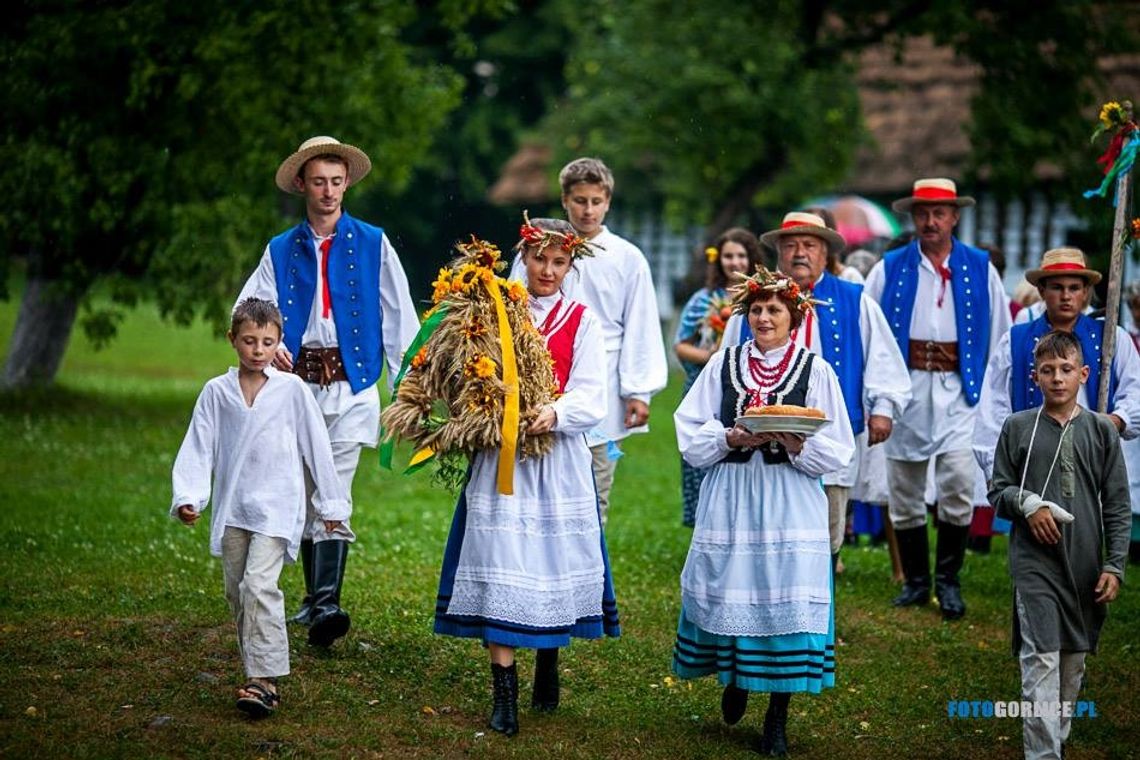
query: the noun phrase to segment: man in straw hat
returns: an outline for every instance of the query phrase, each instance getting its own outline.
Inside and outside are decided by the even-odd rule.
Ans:
[[[915,181],[912,194],[893,203],[894,210],[911,214],[917,237],[906,246],[888,252],[869,274],[865,291],[880,304],[909,370],[913,397],[886,444],[890,515],[897,537],[906,581],[902,593],[893,600],[894,606],[923,605],[930,600],[931,582],[924,496],[929,464],[933,458],[939,514],[935,577],[937,595],[944,620],[956,620],[965,614],[958,575],[963,563],[972,511],[976,468],[971,447],[976,407],[980,396],[987,359],[1009,327],[1009,311],[1002,283],[986,252],[964,244],[952,235],[963,207],[974,205],[974,199],[958,195],[954,181],[938,178]]]
[[[826,225],[823,218],[813,213],[793,212],[786,214],[780,227],[763,234],[760,241],[777,253],[779,271],[791,277],[802,290],[821,302],[805,316],[803,324],[792,332],[792,340],[825,359],[836,372],[843,392],[847,414],[857,443],[856,454],[845,468],[822,476],[829,505],[830,548],[834,570],[844,538],[847,500],[870,447],[889,439],[894,421],[910,401],[910,382],[904,362],[879,305],[862,291],[864,286],[841,279],[827,271],[828,254],[845,248],[844,237]],[[733,345],[751,338],[740,335],[747,330],[747,320],[736,330],[732,321],[726,326],[724,345]]]
[[[974,453],[987,479],[992,479],[995,447],[1005,419],[1012,413],[1042,405],[1043,397],[1033,375],[1035,346],[1044,335],[1053,330],[1072,333],[1080,341],[1084,364],[1090,368],[1083,401],[1088,409],[1096,411],[1102,352],[1104,323],[1081,312],[1093,288],[1102,278],[1100,273],[1087,267],[1085,256],[1080,249],[1066,247],[1045,251],[1040,268],[1026,272],[1026,280],[1037,287],[1045,307],[1045,313],[1028,323],[1015,325],[1000,341],[988,364],[979,407],[979,418],[974,437]],[[1140,357],[1127,331],[1118,326],[1109,384],[1108,416],[1124,439],[1140,437]]]
[[[268,242],[258,267],[243,287],[238,302],[254,296],[278,303],[284,319],[284,335],[273,364],[278,370],[294,372],[306,380],[327,421],[335,464],[349,494],[362,447],[378,445],[380,407],[376,383],[387,361],[389,383],[397,375],[403,353],[418,332],[418,319],[401,263],[384,230],[353,218],[341,208],[345,191],[368,173],[372,165],[364,151],[325,135],[308,139],[280,165],[275,176],[278,189],[304,198],[306,219]],[[292,620],[309,626],[309,644],[326,647],[349,631],[350,617],[339,605],[349,543],[356,539],[347,521],[330,534],[309,503],[301,548],[306,594],[300,611]]]

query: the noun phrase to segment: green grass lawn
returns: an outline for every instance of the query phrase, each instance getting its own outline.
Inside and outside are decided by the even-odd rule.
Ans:
[[[292,643],[293,674],[282,682],[283,706],[273,719],[252,724],[233,709],[233,690],[242,677],[222,590],[220,564],[207,553],[207,525],[187,529],[168,519],[169,471],[199,388],[232,362],[230,346],[200,325],[183,330],[159,323],[150,307],[131,312],[112,348],[96,353],[79,334],[70,346],[56,389],[0,397],[0,757],[461,757],[702,758],[749,757],[762,720],[764,699],[758,696],[743,723],[730,729],[719,722],[719,689],[712,679],[680,683],[670,676],[671,650],[679,606],[678,578],[690,535],[680,524],[679,469],[670,417],[679,393],[679,378],[653,404],[652,433],[629,440],[614,486],[608,537],[624,630],[621,639],[576,643],[563,655],[563,706],[552,716],[535,715],[528,708],[533,656],[520,654],[521,733],[508,740],[484,728],[490,701],[488,657],[476,642],[433,636],[431,626],[438,571],[454,499],[422,477],[381,472],[367,450],[356,480],[354,526],[360,536],[348,563],[344,603],[353,616],[353,631],[329,653],[309,649],[300,635]],[[970,614],[958,624],[942,624],[936,608],[893,610],[888,556],[882,549],[844,549],[847,568],[837,585],[838,687],[816,697],[794,697],[789,725],[792,755],[801,758],[1020,757],[1019,720],[949,720],[948,699],[1017,699],[1018,666],[1009,653],[1010,598],[1002,539],[990,556],[968,556],[963,582]],[[1112,610],[1098,657],[1090,659],[1084,698],[1095,700],[1099,718],[1076,722],[1067,758],[1109,758],[1133,756],[1132,702],[1140,687],[1135,648],[1140,602],[1128,587]],[[300,598],[300,570],[288,567],[282,579],[291,610]],[[9,337],[15,306],[0,305],[0,340]]]

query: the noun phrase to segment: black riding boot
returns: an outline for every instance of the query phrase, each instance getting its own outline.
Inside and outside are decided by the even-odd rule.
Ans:
[[[311,624],[313,600],[313,541],[309,539],[303,539],[300,544],[300,555],[305,587],[305,594],[298,611],[293,617],[289,618],[288,622],[307,626]]]
[[[342,584],[349,547],[349,542],[337,540],[327,540],[313,543],[313,600],[308,644],[326,648],[349,631],[350,617],[339,605]]]
[[[560,690],[558,664],[559,650],[555,648],[537,649],[534,681],[532,696],[532,708],[542,712],[552,712],[559,706]]]
[[[742,689],[730,684],[725,687],[722,693],[721,707],[723,720],[728,725],[734,725],[741,720],[746,711],[749,693],[746,689]]]
[[[930,597],[931,584],[927,528],[925,524],[918,527],[895,531],[901,561],[906,579],[902,591],[891,603],[897,607],[928,604]]]
[[[958,526],[942,523],[939,528],[936,549],[935,578],[935,588],[943,618],[947,620],[956,620],[962,618],[967,611],[962,599],[958,574],[963,564],[969,528],[965,526]]]
[[[493,692],[493,711],[489,721],[489,728],[508,736],[512,736],[518,733],[517,704],[518,688],[516,663],[506,666],[491,664]]]
[[[788,753],[786,731],[788,709],[791,693],[773,692],[770,696],[769,706],[765,716],[764,725],[764,732],[758,744],[758,752],[773,757],[785,757]]]

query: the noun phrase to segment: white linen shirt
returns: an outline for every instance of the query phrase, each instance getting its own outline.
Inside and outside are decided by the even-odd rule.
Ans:
[[[407,278],[399,258],[385,233],[381,241],[379,298],[382,318],[382,338],[389,390],[399,370],[404,352],[419,331],[419,322],[415,306],[410,297]],[[325,388],[312,382],[308,385],[327,420],[330,439],[335,442],[356,442],[372,448],[378,443],[380,406],[378,390],[374,384],[354,395],[348,382],[335,382]],[[335,322],[331,313],[328,318],[323,318],[320,294],[323,289],[323,269],[318,265],[315,293],[307,325],[302,338],[302,345],[311,348],[326,348],[339,346]],[[251,296],[279,303],[272,257],[267,244],[257,268],[247,281],[238,298],[237,303]],[[320,261],[320,238],[313,234],[314,257]]]
[[[994,454],[1003,423],[1012,413],[1010,391],[1012,364],[1011,333],[1007,332],[1001,339],[987,366],[982,392],[978,407],[978,418],[973,441],[974,454],[988,482],[993,476]],[[1114,408],[1108,411],[1119,416],[1126,426],[1120,436],[1128,441],[1140,435],[1140,357],[1130,336],[1121,328],[1117,326],[1116,351],[1112,367],[1117,383]],[[1086,385],[1084,397],[1078,396],[1078,401],[1088,409],[1095,409],[1098,389]]]
[[[863,357],[863,408],[865,418],[874,415],[886,416],[894,421],[900,418],[911,397],[910,378],[900,351],[883,313],[877,302],[865,294],[861,294],[859,323]],[[867,430],[857,436],[859,451],[846,468],[823,476],[824,484],[851,487],[856,484],[860,463],[866,451]],[[812,318],[809,330],[806,321],[792,335],[793,340],[818,356],[821,350],[818,318]],[[722,346],[739,344],[742,315],[734,313],[726,325]]]
[[[269,367],[264,370],[267,379],[250,406],[246,404],[236,368],[208,381],[198,397],[189,426],[172,468],[173,497],[170,514],[175,517],[180,505],[189,505],[199,514],[212,499],[210,551],[221,557],[224,528],[233,527],[288,541],[287,555],[292,562],[297,555],[306,517],[306,492],[302,462],[309,467],[316,488],[311,502],[321,519],[346,521],[351,515],[351,503],[335,467],[327,431],[318,406],[299,377]]]
[[[888,458],[905,461],[923,461],[941,453],[972,448],[976,407],[969,404],[963,391],[959,372],[934,372],[911,369],[909,373],[912,391],[911,401],[884,445]],[[952,285],[947,284],[942,304],[938,305],[942,280],[924,253],[920,258],[917,289],[908,335],[911,340],[954,342],[958,341]],[[990,333],[986,357],[994,355],[998,343],[1010,326],[1008,298],[993,264],[988,266],[988,281]],[[881,303],[884,287],[884,266],[881,260],[872,268],[867,278],[865,293]]]
[[[727,352],[723,347],[711,357],[673,415],[679,451],[687,463],[696,468],[710,467],[722,460],[731,450],[726,435],[735,422],[719,420],[723,398],[722,369]],[[825,361],[812,361],[805,404],[822,410],[831,423],[806,439],[800,454],[789,453],[790,465],[812,477],[820,477],[847,467],[855,452],[855,445],[841,390],[835,373]],[[740,376],[746,387],[752,390],[754,382],[748,370],[748,358],[752,356],[763,359],[770,364],[777,364],[787,350],[787,343],[764,353],[753,341],[740,354]]]
[[[639,248],[603,227],[601,232],[591,240],[595,255],[579,260],[563,280],[562,291],[567,298],[583,303],[599,321],[605,341],[608,381],[606,416],[599,428],[591,434],[591,444],[604,440],[618,441],[633,433],[649,431],[647,424],[633,429],[625,426],[625,400],[635,399],[648,403],[653,395],[665,387],[668,377],[668,367],[654,288],[648,263]],[[520,256],[515,259],[511,272],[511,278],[526,281],[525,267]]]

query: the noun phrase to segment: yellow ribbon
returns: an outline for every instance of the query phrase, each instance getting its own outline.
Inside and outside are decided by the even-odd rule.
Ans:
[[[519,407],[519,387],[517,366],[510,326],[497,279],[492,279],[485,283],[488,291],[495,303],[497,313],[502,356],[502,379],[506,389],[504,404],[502,428],[502,442],[499,455],[497,485],[500,494],[513,495],[513,469],[517,445],[520,412]]]
[[[409,462],[409,468],[427,461],[433,457],[435,453],[431,447],[426,447],[414,453]]]

